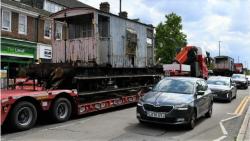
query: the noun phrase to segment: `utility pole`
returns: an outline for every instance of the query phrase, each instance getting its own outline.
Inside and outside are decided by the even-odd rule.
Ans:
[[[121,13],[122,9],[122,0],[120,0],[120,9],[119,13]]]
[[[220,55],[220,43],[223,41],[219,41],[219,57]]]
[[[238,63],[240,63],[239,60],[239,55],[238,58]]]

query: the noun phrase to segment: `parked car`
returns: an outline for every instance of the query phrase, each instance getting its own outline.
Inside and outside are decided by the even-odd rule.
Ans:
[[[237,92],[237,88],[235,82],[232,81],[230,77],[214,76],[213,77],[209,77],[208,81],[207,79],[208,86],[211,90],[213,94],[213,98],[216,99],[222,100],[226,100],[230,102],[234,98],[236,98]]]
[[[247,77],[248,81],[248,85],[250,86],[250,75],[245,76]]]
[[[137,116],[138,120],[142,123],[146,122],[168,124],[186,124],[189,129],[194,129],[196,120],[197,119],[205,115],[207,117],[211,117],[212,113],[213,101],[213,97],[210,89],[208,89],[207,82],[204,80],[199,78],[183,77],[166,77],[160,81],[153,87],[151,91],[147,92],[143,97],[141,97],[137,105]]]
[[[237,88],[241,88],[248,89],[248,83],[247,78],[245,74],[233,74],[232,76],[232,80],[236,83],[237,87]]]

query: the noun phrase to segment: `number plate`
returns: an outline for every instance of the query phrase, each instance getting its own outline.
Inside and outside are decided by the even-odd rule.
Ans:
[[[154,112],[148,111],[147,114],[148,117],[161,118],[165,118],[165,113],[158,112]]]

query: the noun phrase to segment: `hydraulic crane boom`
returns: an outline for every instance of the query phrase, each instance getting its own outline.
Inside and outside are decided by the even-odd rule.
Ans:
[[[202,48],[194,46],[185,46],[187,47],[183,47],[180,52],[176,55],[174,62],[171,64],[167,64],[163,65],[164,71],[168,74],[172,76],[177,76],[179,75],[184,76],[182,75],[189,76],[206,78],[208,77],[208,69],[206,64],[207,62],[207,58],[206,53]]]

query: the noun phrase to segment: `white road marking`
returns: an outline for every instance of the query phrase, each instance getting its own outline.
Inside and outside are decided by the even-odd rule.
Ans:
[[[212,141],[220,141],[227,137],[228,136],[222,136],[218,138]]]
[[[241,115],[236,115],[232,117],[230,117],[226,119],[221,120],[221,122],[223,122],[236,118],[240,116]]]
[[[240,116],[241,115],[235,115],[235,116],[227,118],[228,119],[224,119],[219,122],[220,127],[223,133],[223,136],[220,137],[212,141],[220,141],[227,137],[228,133],[223,125],[223,122],[236,118]]]
[[[228,135],[228,133],[222,123],[221,121],[219,124],[221,129],[223,133],[223,135]]]
[[[226,113],[229,115],[236,115],[238,114],[232,113]]]

